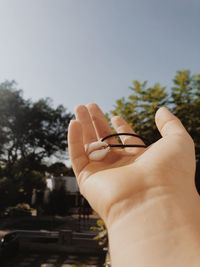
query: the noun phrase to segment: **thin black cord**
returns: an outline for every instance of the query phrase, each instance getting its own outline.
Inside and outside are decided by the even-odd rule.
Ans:
[[[146,148],[147,146],[146,145],[134,144],[108,144],[108,147],[112,147],[110,148],[115,147],[123,148],[130,147],[142,147]]]
[[[122,135],[127,136],[131,136],[136,137],[140,139],[144,142],[142,138],[139,135],[131,133],[117,133],[113,134],[106,136],[101,139],[102,142],[109,138],[118,136]],[[128,145],[120,144],[108,144],[110,148],[111,147],[122,147],[120,148],[127,147],[147,147],[146,145],[132,144],[126,144]]]

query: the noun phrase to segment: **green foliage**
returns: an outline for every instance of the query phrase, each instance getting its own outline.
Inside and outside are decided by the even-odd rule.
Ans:
[[[0,185],[3,189],[5,185],[4,180],[6,178],[10,187],[8,191],[13,193],[12,199],[5,196],[8,203],[13,205],[17,204],[22,195],[26,198],[25,201],[30,204],[31,194],[33,189],[44,190],[46,183],[44,177],[48,169],[49,162],[51,162],[51,158],[59,160],[59,161],[65,158],[67,145],[66,134],[69,122],[72,117],[72,114],[66,112],[65,108],[61,105],[55,108],[54,108],[50,99],[41,99],[35,102],[23,98],[22,91],[17,89],[15,81],[0,83]]]
[[[72,168],[68,168],[64,163],[60,162],[57,162],[52,164],[48,167],[47,171],[49,174],[55,176],[53,177],[62,176],[75,176],[73,171]]]
[[[151,144],[161,137],[160,136],[154,122],[155,112],[161,106],[167,106],[176,115],[180,118],[186,128],[193,138],[195,142],[197,155],[198,160],[200,157],[200,139],[199,135],[200,131],[200,74],[196,74],[192,75],[189,70],[182,70],[177,72],[173,80],[173,87],[169,90],[157,83],[149,88],[146,81],[142,83],[138,81],[132,81],[131,93],[127,99],[123,98],[116,101],[115,108],[111,111],[111,115],[119,115],[125,118],[137,133],[143,137],[147,144]]]
[[[7,218],[8,216],[11,217],[20,217],[31,216],[31,213],[32,211],[29,205],[25,203],[20,203],[16,205],[17,206],[7,208],[5,212],[4,213],[4,214]]]
[[[107,251],[106,256],[105,262],[104,265],[105,267],[109,267],[111,266],[110,255],[108,245],[108,236],[106,227],[102,219],[98,219],[96,222],[96,226],[91,227],[91,230],[96,232],[99,233],[95,236],[95,240],[98,240],[100,246],[102,246],[104,251]]]
[[[200,134],[199,136],[200,130],[200,74],[191,75],[190,71],[186,70],[178,71],[173,81],[174,85],[171,91],[171,99],[170,103],[173,113],[178,116],[186,128],[193,138],[196,146],[196,152],[198,161],[200,158]]]
[[[147,83],[146,81],[142,83],[135,80],[130,88],[132,92],[129,96],[128,99],[122,98],[116,101],[115,109],[111,111],[111,115],[118,115],[122,116],[126,120],[127,120],[137,133],[142,136],[147,143],[151,143],[158,139],[159,134],[154,124],[154,115],[157,108],[161,106],[166,104],[168,97],[165,87],[163,87],[158,83],[151,87],[147,87]]]
[[[96,223],[96,226],[92,226],[91,229],[92,231],[96,231],[99,233],[95,236],[95,240],[98,240],[99,241],[99,245],[104,246],[104,249],[107,248],[108,245],[107,230],[103,221],[104,220],[98,219]]]
[[[36,102],[32,102],[29,100],[24,100],[22,96],[22,91],[16,90],[14,82],[6,82],[0,85],[0,158],[0,162],[13,165],[18,159],[31,157],[31,161],[41,161],[45,159],[45,157],[58,156],[65,152],[67,143],[66,140],[66,130],[72,115],[66,112],[63,106],[59,106],[54,109],[49,99],[42,99]]]
[[[5,207],[12,206],[15,202],[18,190],[17,189],[16,184],[12,182],[9,178],[5,177],[1,177],[0,182],[0,214],[2,210],[4,210]]]

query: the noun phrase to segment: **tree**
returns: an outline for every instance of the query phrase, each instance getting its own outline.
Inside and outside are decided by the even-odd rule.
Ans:
[[[0,85],[0,135],[1,147],[0,162],[12,165],[19,159],[29,157],[33,163],[33,161],[41,161],[52,156],[63,156],[61,152],[65,152],[66,146],[66,130],[72,115],[66,112],[65,108],[61,105],[54,109],[50,100],[51,99],[42,99],[34,103],[29,100],[24,100],[22,97],[22,91],[16,90],[14,82],[6,82]]]
[[[73,171],[72,168],[68,168],[64,163],[60,162],[56,162],[56,163],[51,164],[48,168],[47,172],[51,175],[56,176],[54,177],[61,176],[75,176]]]
[[[23,92],[17,89],[15,81],[0,83],[0,168],[0,179],[7,178],[11,180],[18,188],[18,190],[25,190],[25,193],[29,194],[33,188],[44,188],[44,179],[45,173],[48,169],[48,162],[51,162],[51,158],[60,160],[65,159],[67,142],[66,137],[68,124],[72,117],[72,114],[66,112],[65,108],[61,105],[55,108],[54,108],[50,99],[41,99],[35,102],[23,99]]]
[[[190,70],[184,70],[177,72],[173,81],[175,85],[172,87],[171,94],[170,105],[172,109],[173,113],[179,117],[186,128],[193,138],[196,146],[196,151],[197,159],[200,160],[200,134],[199,136],[200,130],[200,74],[191,75]]]
[[[142,83],[135,80],[130,88],[132,92],[128,98],[129,99],[122,98],[116,101],[115,109],[111,111],[111,115],[119,115],[123,117],[127,120],[137,133],[143,137],[146,142],[150,144],[160,137],[159,133],[154,123],[154,116],[155,112],[159,106],[166,105],[168,97],[165,87],[163,87],[158,83],[151,87],[147,87],[147,83],[146,81]]]
[[[167,91],[166,87],[161,86],[159,83],[151,87],[147,87],[147,82],[132,81],[131,93],[126,100],[126,98],[122,98],[116,101],[115,108],[111,111],[109,115],[120,115],[126,119],[137,133],[143,137],[147,144],[151,144],[160,138],[160,135],[157,130],[154,121],[155,111],[161,106],[167,106],[174,114],[178,116],[194,140],[196,147],[196,154],[199,165],[200,163],[200,112],[200,74],[196,74],[192,75],[189,70],[182,70],[177,72],[173,80],[173,85],[171,89]],[[200,173],[197,172],[196,182],[198,191],[200,192]],[[198,164],[197,169],[198,171],[200,169]]]
[[[17,189],[15,183],[12,182],[9,178],[5,177],[1,177],[0,180],[0,212],[6,208],[7,206],[11,206],[16,200],[18,194],[17,193]]]

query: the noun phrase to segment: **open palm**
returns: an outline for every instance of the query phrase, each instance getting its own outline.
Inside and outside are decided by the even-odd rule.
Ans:
[[[91,104],[87,106],[78,106],[76,109],[76,119],[70,123],[68,139],[70,156],[81,192],[95,210],[104,220],[109,225],[109,217],[123,216],[130,208],[139,204],[152,196],[171,193],[174,187],[182,190],[182,177],[184,172],[184,177],[194,177],[195,165],[194,146],[191,138],[182,125],[180,121],[165,108],[161,108],[156,115],[156,123],[159,130],[163,137],[148,148],[133,148],[126,150],[111,150],[103,160],[99,161],[91,161],[85,152],[84,145],[98,140],[112,133],[112,130],[99,107],[95,104]],[[133,133],[131,127],[120,117],[115,117],[111,120],[116,132],[124,132]],[[141,139],[134,137],[128,137],[122,136],[121,141],[125,144],[144,144]],[[191,178],[186,179],[186,186],[187,190],[194,190],[194,184]],[[116,143],[116,139],[109,142]]]

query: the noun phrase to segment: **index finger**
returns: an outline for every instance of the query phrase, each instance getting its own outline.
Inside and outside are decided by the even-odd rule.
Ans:
[[[68,133],[68,145],[69,153],[73,169],[77,178],[80,174],[80,173],[88,163],[88,158],[85,152],[84,146],[83,142],[82,129],[80,122],[75,120],[72,120],[70,123]]]

